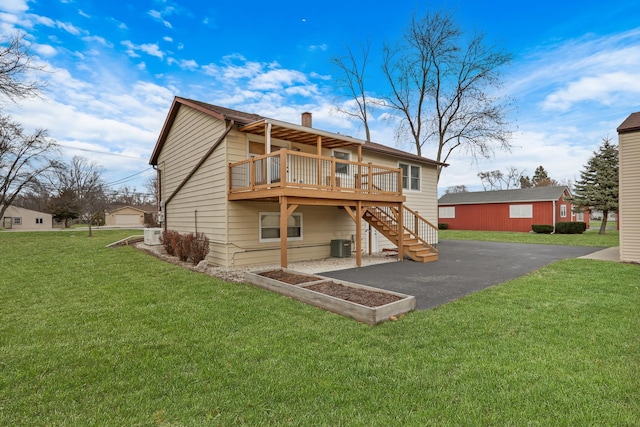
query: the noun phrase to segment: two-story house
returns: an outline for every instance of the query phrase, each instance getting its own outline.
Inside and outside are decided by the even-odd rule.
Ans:
[[[311,113],[303,113],[300,125],[263,117],[184,98],[175,97],[151,157],[150,164],[157,169],[160,194],[159,219],[163,220],[163,229],[181,232],[204,232],[211,242],[207,262],[227,267],[279,263],[285,268],[288,262],[328,257],[331,252],[331,241],[351,241],[358,267],[363,251],[376,252],[389,247],[397,248],[400,260],[406,256],[421,262],[437,260],[437,199],[437,170],[438,162],[393,148],[312,127]]]

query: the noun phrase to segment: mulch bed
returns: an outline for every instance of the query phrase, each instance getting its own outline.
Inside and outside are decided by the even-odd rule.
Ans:
[[[300,274],[295,274],[286,272],[282,270],[269,270],[271,271],[260,272],[259,275],[282,282],[294,285],[320,280],[318,277]]]
[[[369,307],[377,307],[397,301],[403,298],[396,295],[347,286],[334,282],[323,282],[305,287],[305,288],[341,299]]]
[[[347,286],[334,282],[322,282],[324,283],[315,284],[304,287],[310,290],[369,307],[377,307],[403,299],[396,295]],[[280,270],[271,270],[259,273],[259,275],[289,284],[296,285],[319,280],[319,277],[301,274],[291,273]]]

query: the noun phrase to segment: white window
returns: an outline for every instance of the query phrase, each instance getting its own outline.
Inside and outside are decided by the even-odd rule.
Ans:
[[[37,218],[35,219],[36,223],[37,224],[43,224],[43,218]]]
[[[259,214],[260,239],[259,237],[259,242],[269,242],[280,241],[280,214],[273,212],[263,212]],[[303,234],[302,230],[303,224],[302,217],[302,213],[293,213],[287,220],[287,241],[302,240]]]
[[[563,204],[561,205],[560,206],[560,217],[565,218],[567,215],[567,206]]]
[[[347,163],[336,161],[335,169],[335,173],[344,175],[348,174],[349,168],[349,164]],[[338,160],[343,160],[350,161],[350,152],[345,152],[333,150],[333,156]]]
[[[455,206],[450,206],[452,207],[439,207],[439,218],[455,218]]]
[[[402,185],[403,189],[419,191],[420,189],[420,168],[419,166],[400,163],[399,166],[401,170],[402,174]]]
[[[20,217],[14,217],[13,220],[13,224],[16,225],[22,225],[22,218]]]
[[[533,218],[533,205],[529,204],[525,205],[509,205],[509,211],[510,209],[509,216],[511,218]]]

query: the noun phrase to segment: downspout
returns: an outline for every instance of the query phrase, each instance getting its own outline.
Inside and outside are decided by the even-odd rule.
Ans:
[[[554,200],[552,201],[553,211],[552,217],[553,225],[553,233],[551,234],[555,234],[556,230],[556,200]]]
[[[226,137],[233,127],[235,123],[234,120],[230,120],[229,124],[223,133],[214,143],[211,147],[194,167],[189,173],[164,202],[165,222],[165,229],[166,231],[167,217],[166,212],[167,210],[167,206],[169,203],[175,196],[193,176],[209,157],[217,147]]]

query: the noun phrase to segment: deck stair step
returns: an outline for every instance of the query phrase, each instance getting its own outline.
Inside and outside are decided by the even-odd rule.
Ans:
[[[415,261],[420,262],[428,262],[437,261],[439,254],[437,249],[432,245],[428,241],[423,235],[425,230],[435,227],[420,217],[414,212],[407,208],[404,208],[413,214],[414,221],[409,221],[411,224],[403,224],[404,228],[400,234],[398,229],[397,212],[390,208],[385,209],[376,207],[374,208],[369,208],[363,217],[369,224],[377,230],[389,240],[398,246],[400,240],[398,237],[402,233],[402,243],[403,253]],[[433,235],[437,236],[437,230]]]

